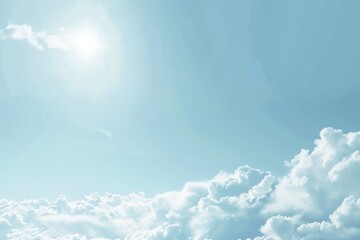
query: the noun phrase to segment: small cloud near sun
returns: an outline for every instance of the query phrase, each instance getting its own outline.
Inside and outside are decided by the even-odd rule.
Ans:
[[[34,31],[31,25],[24,24],[16,25],[18,24],[9,23],[5,28],[0,30],[0,40],[2,41],[10,39],[11,40],[23,40],[28,42],[32,46],[41,51],[47,48],[50,49],[68,50],[72,50],[78,57],[84,58],[88,58],[92,57],[100,51],[101,47],[100,40],[98,34],[94,31],[88,30],[72,32],[63,30],[60,34],[48,34],[43,31]]]

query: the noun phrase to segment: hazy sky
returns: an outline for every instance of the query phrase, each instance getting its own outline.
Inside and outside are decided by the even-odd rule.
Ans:
[[[360,80],[360,0],[126,0],[0,0],[0,239],[14,240],[289,240],[360,239],[360,115],[358,111]]]
[[[75,198],[91,192],[107,192],[126,193],[142,191],[149,195],[180,188],[186,181],[209,179],[221,170],[230,171],[244,164],[281,174],[285,173],[284,160],[290,160],[303,148],[311,148],[321,129],[329,126],[347,131],[359,131],[357,107],[360,70],[357,66],[360,57],[358,20],[359,1],[203,1],[87,1],[1,0],[0,5],[0,105],[0,197],[16,199],[39,197],[55,197],[62,194]]]

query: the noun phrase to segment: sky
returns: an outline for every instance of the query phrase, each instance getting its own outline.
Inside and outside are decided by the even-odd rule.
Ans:
[[[41,51],[24,40],[5,39],[0,42],[1,70],[0,80],[1,90],[1,177],[1,195],[14,198],[67,195],[77,197],[92,191],[125,193],[143,191],[151,195],[161,191],[180,188],[185,181],[209,178],[221,170],[230,171],[245,164],[279,173],[284,173],[283,162],[292,158],[302,148],[310,148],[321,129],[328,126],[349,131],[357,130],[357,116],[353,107],[356,101],[359,71],[356,67],[359,49],[356,45],[359,34],[353,23],[358,20],[356,9],[357,1],[299,2],[229,1],[225,4],[215,1],[63,1],[1,1],[0,25],[3,30],[10,24],[31,26],[33,32],[39,32],[62,37],[90,31],[101,41],[102,49],[92,56],[80,56],[76,49],[45,48]]]
[[[234,0],[221,1],[203,0],[190,1],[140,0],[129,1],[41,0],[0,0],[0,207],[0,233],[8,239],[29,239],[32,235],[40,239],[241,239],[323,239],[338,231],[345,240],[360,236],[360,227],[354,223],[358,221],[360,209],[359,191],[349,186],[351,182],[346,176],[359,180],[359,115],[355,109],[360,98],[358,93],[360,70],[357,65],[360,60],[359,0],[256,1]],[[320,189],[330,198],[323,207]],[[358,210],[352,215],[345,210],[350,206]],[[249,230],[238,229],[236,224],[245,224]],[[102,226],[100,219],[108,220],[108,226]]]

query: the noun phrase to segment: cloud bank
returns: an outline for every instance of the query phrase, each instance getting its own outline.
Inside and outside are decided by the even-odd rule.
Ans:
[[[0,200],[0,239],[81,240],[97,240],[120,239],[128,240],[187,239],[199,240],[204,239],[281,240],[360,239],[360,188],[356,185],[360,175],[360,132],[346,134],[339,130],[326,128],[321,131],[319,139],[315,140],[315,146],[312,151],[303,150],[288,163],[288,173],[284,176],[275,177],[271,173],[243,165],[231,173],[221,172],[209,181],[186,183],[181,190],[166,192],[150,198],[141,193],[123,195],[111,194],[101,195],[93,193],[77,201],[69,201],[63,195],[54,201],[43,199],[20,201]]]
[[[24,24],[20,25],[16,25],[11,23],[9,23],[6,28],[0,30],[0,40],[5,40],[9,39],[16,40],[23,40],[28,42],[32,46],[39,50],[44,50],[44,48],[57,49],[65,50],[69,49],[69,46],[64,39],[57,35],[48,35],[45,31],[37,32],[33,31],[32,26]]]

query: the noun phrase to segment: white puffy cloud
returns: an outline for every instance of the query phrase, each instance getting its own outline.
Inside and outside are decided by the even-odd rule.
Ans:
[[[287,230],[291,229],[291,239],[356,239],[360,237],[359,233],[360,227],[358,223],[360,218],[359,205],[360,189],[357,185],[358,180],[360,180],[360,158],[359,154],[360,146],[360,132],[355,133],[351,132],[346,134],[339,130],[335,130],[331,128],[325,128],[320,133],[320,139],[315,140],[315,147],[313,151],[303,150],[288,164],[290,168],[288,174],[281,178],[271,194],[269,202],[264,205],[262,213],[270,216],[266,223],[261,229],[263,235],[261,239],[290,239],[286,237],[281,237],[286,231],[275,227],[279,225],[288,225]]]
[[[341,204],[329,217],[327,220],[311,222],[307,223],[298,216],[293,217],[275,216],[268,219],[265,224],[260,230],[265,235],[261,237],[255,238],[255,240],[266,239],[280,240],[284,239],[319,240],[327,240],[331,239],[342,240],[360,239],[360,198],[357,199],[353,196],[348,196]]]
[[[186,239],[190,237],[194,239],[220,239],[224,234],[231,238],[240,235],[251,237],[256,235],[258,229],[250,227],[254,224],[260,227],[263,220],[259,218],[259,209],[265,196],[269,194],[274,178],[270,173],[244,166],[239,168],[233,173],[221,173],[209,181],[205,182],[190,182],[184,185],[182,190],[163,193],[151,198],[147,198],[142,194],[135,194],[123,195],[109,194],[102,196],[95,193],[90,195],[79,201],[68,201],[63,195],[54,201],[49,201],[45,199],[18,202],[2,200],[0,210],[0,219],[4,220],[4,226],[3,237],[10,239],[99,239],[125,239],[129,240],[148,239]]]
[[[45,47],[54,49],[58,49],[67,50],[69,46],[64,39],[59,36],[55,35],[48,35],[43,31],[39,32],[35,32],[30,25],[24,24],[18,25],[9,23],[6,28],[0,30],[0,40],[12,39],[15,40],[24,40],[37,49],[42,51]]]
[[[104,195],[93,193],[77,201],[68,201],[63,195],[54,201],[45,199],[21,201],[0,200],[0,239],[28,239],[89,240],[122,239],[126,240],[187,239],[199,240],[206,239],[230,239],[279,240],[360,239],[360,190],[357,186],[357,182],[360,178],[360,133],[346,133],[328,127],[321,131],[319,139],[315,141],[315,147],[312,151],[303,150],[288,163],[289,169],[288,174],[276,178],[271,173],[245,166],[240,167],[232,173],[221,172],[208,181],[186,183],[181,190],[162,193],[150,198],[141,193],[135,193],[127,195],[108,194]]]
[[[359,196],[360,191],[354,182],[359,179],[360,167],[360,160],[359,156],[360,144],[360,133],[351,133],[345,134],[341,131],[330,128],[324,128],[320,134],[320,139],[315,141],[315,147],[313,151],[302,150],[289,164],[291,168],[288,174],[282,178],[272,194],[272,201],[263,210],[268,213],[291,214],[302,214],[311,216],[324,217],[328,215],[345,198],[350,195]]]

